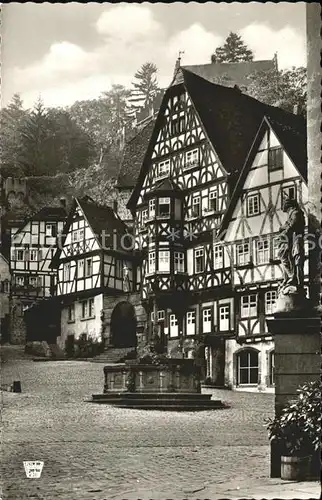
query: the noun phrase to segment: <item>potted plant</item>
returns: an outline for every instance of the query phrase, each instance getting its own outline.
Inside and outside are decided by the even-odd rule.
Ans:
[[[307,383],[298,390],[298,395],[296,399],[289,402],[281,412],[273,419],[268,419],[267,426],[270,440],[276,442],[281,451],[281,478],[285,480],[307,480],[319,475],[320,467],[320,448],[321,426],[321,382],[317,380],[313,382]]]

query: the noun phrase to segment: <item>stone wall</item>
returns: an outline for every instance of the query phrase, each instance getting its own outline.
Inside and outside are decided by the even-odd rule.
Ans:
[[[103,306],[104,318],[102,324],[103,330],[103,334],[107,346],[110,342],[111,334],[111,318],[113,311],[117,304],[124,302],[128,302],[134,307],[137,323],[137,341],[138,345],[145,342],[146,336],[146,329],[147,315],[145,310],[142,305],[141,300],[140,293],[134,293],[130,294],[124,294],[117,296],[103,296]]]
[[[10,318],[10,342],[13,344],[25,344],[26,340],[26,325],[24,315],[22,302],[18,299],[12,299],[11,303]]]

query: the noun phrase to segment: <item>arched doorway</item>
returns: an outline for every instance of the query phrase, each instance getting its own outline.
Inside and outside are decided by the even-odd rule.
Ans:
[[[136,328],[137,324],[135,312],[134,307],[128,302],[121,302],[116,305],[112,313],[111,318],[111,344],[115,347],[136,347]]]

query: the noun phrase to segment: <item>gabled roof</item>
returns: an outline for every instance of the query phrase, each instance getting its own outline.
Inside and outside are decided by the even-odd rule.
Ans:
[[[249,83],[248,76],[257,72],[265,72],[272,71],[276,66],[275,59],[271,60],[266,60],[230,63],[214,63],[199,65],[186,65],[179,67],[174,79],[173,84],[180,83],[180,79],[182,78],[181,69],[189,71],[207,80],[212,83],[219,83],[223,85],[230,86],[238,85],[240,87],[248,87]]]
[[[73,215],[78,206],[79,207],[93,232],[100,247],[105,250],[109,248],[116,250],[115,243],[120,250],[120,241],[121,237],[129,232],[127,225],[121,220],[111,207],[99,205],[89,197],[85,196],[84,198],[75,198],[63,230],[63,237],[60,246],[54,256],[50,267],[55,267],[58,261],[73,219]]]
[[[307,181],[307,163],[306,140],[306,130],[305,126],[292,127],[288,124],[279,122],[265,115],[262,121],[250,150],[235,186],[229,205],[223,217],[219,231],[219,234],[223,237],[239,198],[244,184],[259,147],[266,131],[270,126],[276,135],[281,145],[286,152],[305,181]]]
[[[169,178],[165,178],[165,179],[160,181],[154,188],[145,195],[145,199],[150,198],[156,195],[156,194],[160,196],[161,195],[163,194],[169,196],[174,195],[181,196],[183,193],[182,189],[171,179]]]
[[[285,134],[291,135],[292,131],[304,130],[305,124],[303,118],[275,107],[264,104],[249,96],[242,94],[238,88],[231,88],[211,83],[200,77],[182,68],[183,83],[170,87],[165,94],[147,150],[142,165],[137,184],[128,203],[128,207],[133,207],[137,200],[142,183],[150,165],[150,158],[155,140],[162,123],[164,110],[169,97],[179,91],[184,89],[188,92],[195,110],[204,128],[205,132],[214,148],[223,167],[230,177],[230,182],[233,186],[238,177],[264,116],[268,117],[283,128]],[[286,131],[292,129],[291,133]]]
[[[136,185],[140,170],[145,154],[155,123],[155,119],[151,119],[125,146],[123,156],[118,176],[116,187],[120,189],[133,189]]]
[[[113,241],[113,231],[120,237],[129,231],[126,225],[114,211],[111,207],[98,205],[93,201],[89,201],[88,197],[76,200],[81,209],[87,221],[97,238],[98,244],[106,246],[112,245]],[[104,241],[104,233],[105,235],[105,244]]]
[[[65,208],[61,207],[55,207],[47,206],[49,207],[44,207],[35,213],[30,216],[22,222],[15,233],[15,235],[19,233],[29,222],[36,221],[54,222],[63,221],[67,218],[67,214]]]

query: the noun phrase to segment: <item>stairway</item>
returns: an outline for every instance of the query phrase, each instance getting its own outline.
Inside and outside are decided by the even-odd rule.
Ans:
[[[123,348],[118,348],[110,347],[105,351],[92,359],[93,362],[97,362],[109,364],[125,362],[125,359],[135,359],[135,347]]]
[[[228,405],[219,400],[213,400],[210,394],[190,393],[130,393],[126,392],[120,393],[110,393],[101,394],[93,394],[92,398],[89,402],[101,404],[107,404],[122,408],[148,410],[179,411],[202,411],[228,408]]]

